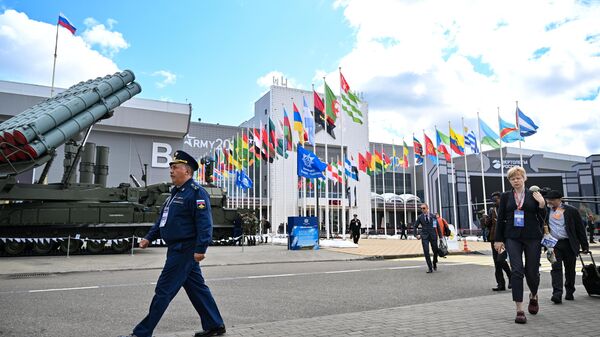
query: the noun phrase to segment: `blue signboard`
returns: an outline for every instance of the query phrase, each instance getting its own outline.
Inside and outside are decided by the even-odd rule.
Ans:
[[[317,217],[288,217],[288,226],[287,230],[288,236],[288,249],[292,250],[307,249],[319,249],[319,226]]]

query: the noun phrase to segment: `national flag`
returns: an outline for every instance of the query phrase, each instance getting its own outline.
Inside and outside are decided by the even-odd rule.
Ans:
[[[360,153],[358,153],[358,169],[361,171],[366,173],[369,165],[365,157]]]
[[[369,151],[366,151],[366,155],[367,169],[366,173],[370,176],[373,172],[375,167],[374,159],[372,155]]]
[[[350,88],[343,75],[340,70],[340,86],[341,90],[340,94],[342,101],[342,108],[355,123],[363,124],[363,117],[362,113],[359,108],[360,101],[356,95],[351,92]]]
[[[520,110],[518,106],[517,105],[516,111],[517,119],[517,128],[519,129],[521,137],[527,137],[537,133],[538,126],[527,116]]]
[[[300,176],[311,179],[316,178],[323,178],[323,171],[327,168],[327,164],[323,163],[314,153],[308,150],[301,146],[297,146],[297,172],[298,176]]]
[[[248,132],[243,132],[242,137],[242,151],[243,157],[247,162],[249,159],[249,143]]]
[[[469,146],[471,150],[472,153],[477,154],[479,153],[479,151],[477,143],[477,139],[473,131],[471,130],[469,131],[465,126],[464,130],[466,134],[465,142],[465,146]]]
[[[274,150],[277,146],[277,139],[276,126],[272,119],[269,117],[268,131],[268,136],[269,136],[268,140],[270,144],[270,145]]]
[[[391,161],[388,155],[382,150],[382,155],[383,165],[386,170],[391,163]]]
[[[395,147],[393,147],[392,151],[391,164],[394,169],[400,166],[402,162],[401,158],[398,157],[396,151]]]
[[[307,136],[307,140],[310,144],[314,145],[315,143],[315,120],[309,108],[305,97],[303,95],[303,112],[305,131],[305,135]]]
[[[343,168],[342,164],[339,160],[336,164],[334,161],[334,166],[337,170],[338,178],[338,182],[342,184]]]
[[[438,163],[436,150],[432,141],[424,132],[425,144],[425,153],[430,159],[430,160],[436,164]]]
[[[284,109],[284,116],[283,135],[286,142],[286,149],[289,151],[293,150],[292,149],[293,141],[291,127],[288,115],[286,110],[284,106],[283,111]]]
[[[357,163],[355,159],[354,159],[352,155],[350,158],[351,167],[355,181],[359,181],[359,175]]]
[[[275,156],[275,149],[269,139],[269,134],[267,130],[267,126],[266,125],[262,128],[261,132],[262,136],[262,144],[263,152],[270,162],[272,163]]]
[[[243,189],[248,189],[252,188],[253,184],[253,182],[248,176],[245,172],[245,170],[240,170],[237,172],[236,185],[237,186]]]
[[[450,127],[449,129],[450,133],[450,143],[451,148],[456,154],[460,155],[464,155],[465,140],[464,139],[463,135],[461,135],[457,133]]]
[[[479,122],[480,130],[483,134],[480,135],[481,139],[480,138],[481,145],[485,144],[490,146],[495,149],[501,148],[497,140],[500,138],[497,133],[490,128],[481,118],[479,118]]]
[[[375,149],[374,161],[375,167],[375,171],[382,171],[383,169],[383,164],[382,155],[376,150]]]
[[[413,135],[413,147],[415,159],[415,166],[423,164],[423,159],[424,161],[423,154],[423,148],[421,143]]]
[[[335,183],[337,183],[340,179],[340,178],[337,172],[337,168],[334,169],[334,167],[331,162],[327,165],[326,174],[326,178],[333,181]]]
[[[508,143],[517,142],[515,141],[523,140],[523,139],[520,135],[517,127],[513,124],[505,121],[500,117],[499,118],[500,136],[502,141]]]
[[[299,110],[293,101],[293,114],[294,122],[293,129],[297,131],[300,144],[304,145],[305,140],[306,142],[305,136],[305,132],[301,114],[300,114]]]
[[[354,180],[358,180],[356,173],[354,172],[352,164],[348,158],[346,158],[344,162],[344,167],[345,175],[350,178]]]
[[[57,24],[67,29],[74,35],[76,31],[76,29],[64,15],[65,14],[60,13],[58,18],[58,22]]]
[[[323,101],[319,95],[313,89],[314,115],[316,124],[319,125],[325,129],[326,128],[324,111],[325,113],[325,107]]]
[[[263,145],[262,137],[262,133],[260,129],[254,127],[253,132],[254,148],[255,154],[259,160],[262,158],[262,160],[266,160],[266,155],[263,151],[262,145]]]
[[[404,140],[403,141],[403,151],[402,166],[403,168],[407,168],[409,167],[409,163],[408,159],[409,151],[408,146]]]
[[[449,142],[449,137],[440,131],[436,129],[436,135],[437,151],[442,154],[444,155],[446,161],[450,163],[451,157],[451,155],[444,144],[444,139],[448,140]],[[436,159],[437,161],[437,157],[436,155]]]
[[[333,132],[337,118],[339,109],[339,104],[337,98],[333,92],[329,87],[326,82],[324,84],[325,88],[326,100],[326,104],[325,109],[327,125],[327,131],[335,140],[335,135]]]

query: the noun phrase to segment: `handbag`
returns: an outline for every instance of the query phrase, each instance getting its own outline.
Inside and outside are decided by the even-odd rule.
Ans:
[[[441,238],[439,241],[438,246],[438,256],[441,257],[445,257],[447,254],[448,256],[448,249],[447,245],[446,240],[445,238]]]

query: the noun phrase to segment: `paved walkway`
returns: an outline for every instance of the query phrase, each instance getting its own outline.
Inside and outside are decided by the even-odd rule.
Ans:
[[[391,258],[421,256],[423,255],[421,240],[408,240],[386,239],[360,239],[359,241],[358,248],[331,248],[332,251],[363,256]],[[491,245],[487,242],[481,242],[467,241],[467,247],[470,251],[479,252],[491,251]],[[454,251],[450,253],[463,253],[464,247],[464,242],[458,242],[458,250]]]
[[[506,293],[472,298],[451,300],[392,308],[328,316],[233,326],[227,327],[227,336],[268,336],[272,337],[307,336],[480,336],[488,335],[493,336],[598,336],[598,314],[600,306],[600,298],[589,297],[580,285],[575,296],[575,301],[565,301],[560,305],[555,305],[550,302],[551,289],[540,290],[540,312],[536,315],[527,314],[528,323],[524,325],[514,323],[515,310],[510,293]],[[190,337],[194,335],[193,330],[175,333],[155,335],[157,337]]]

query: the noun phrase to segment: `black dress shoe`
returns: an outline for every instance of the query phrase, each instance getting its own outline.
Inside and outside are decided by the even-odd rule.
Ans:
[[[213,329],[202,331],[195,333],[194,337],[203,337],[218,336],[222,335],[226,333],[226,329],[225,326],[220,326],[218,327]]]
[[[430,269],[425,273],[433,273],[433,271],[434,270]]]
[[[574,296],[571,292],[571,294],[567,293],[565,296],[565,300],[569,300],[570,301],[574,300]]]
[[[551,298],[551,301],[556,304],[561,304],[562,302],[561,296],[557,295],[553,295]]]
[[[433,270],[437,271],[437,265],[435,262],[433,265]]]
[[[503,286],[498,286],[494,288],[491,289],[494,291],[504,291],[507,289]]]

